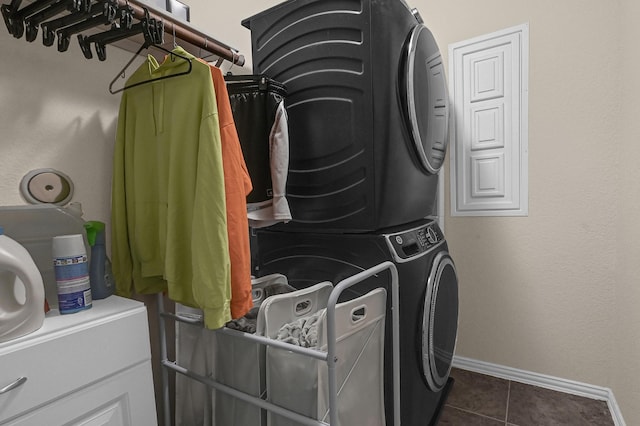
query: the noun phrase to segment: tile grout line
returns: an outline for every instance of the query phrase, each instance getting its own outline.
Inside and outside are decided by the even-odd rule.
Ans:
[[[511,380],[509,380],[508,383],[508,388],[506,404],[505,417],[505,425],[509,424],[508,423],[509,404],[510,398],[511,384]]]
[[[445,404],[445,406],[448,406],[456,410],[470,414],[487,419],[493,420],[499,422],[500,420],[494,417],[493,417],[476,412],[472,411],[468,409],[461,408],[450,404]]]

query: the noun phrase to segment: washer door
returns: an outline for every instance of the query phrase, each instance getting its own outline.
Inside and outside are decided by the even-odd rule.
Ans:
[[[441,390],[447,382],[451,368],[452,360],[455,349],[457,335],[458,317],[458,279],[453,261],[447,252],[443,251],[435,256],[428,280],[424,304],[422,331],[422,366],[424,377],[430,389],[435,392]]]
[[[419,161],[427,172],[435,174],[439,171],[443,164],[448,142],[448,131],[449,103],[443,64],[439,49],[433,36],[426,26],[419,24],[412,29],[405,46],[404,73],[400,90],[404,107],[408,130],[417,154]]]

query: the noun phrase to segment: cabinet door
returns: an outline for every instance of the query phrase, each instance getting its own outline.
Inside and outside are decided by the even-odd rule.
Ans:
[[[451,84],[451,94],[454,107],[454,120],[451,159],[451,183],[452,187],[451,216],[528,216],[528,24],[522,25],[451,45],[449,49]]]
[[[20,339],[0,345],[0,388],[12,382],[19,377],[28,377],[22,386],[0,396],[0,425],[11,419],[19,418],[35,408],[45,406],[90,385],[112,376],[125,369],[150,359],[147,317],[144,307],[136,301],[133,305],[128,300],[113,296],[103,300],[95,301],[93,308],[74,315],[56,315],[47,317],[41,329]],[[52,424],[45,422],[38,426]],[[154,392],[150,386],[148,392]]]
[[[85,426],[157,426],[155,405],[153,394],[148,391],[153,386],[150,362],[147,361],[88,387],[80,390],[7,423],[6,426],[39,426],[46,425]]]

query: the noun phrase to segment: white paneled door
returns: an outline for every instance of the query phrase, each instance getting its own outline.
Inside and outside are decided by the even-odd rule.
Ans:
[[[449,49],[450,71],[450,93],[453,108],[451,166],[452,203],[451,212],[453,216],[522,216],[528,214],[527,143],[528,63],[528,24],[451,45]]]

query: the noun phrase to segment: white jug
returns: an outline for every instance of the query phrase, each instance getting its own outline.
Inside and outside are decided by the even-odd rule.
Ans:
[[[0,226],[0,343],[17,338],[38,330],[44,322],[44,288],[42,276],[30,254],[23,246],[4,234],[4,229]]]

